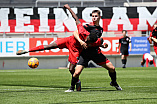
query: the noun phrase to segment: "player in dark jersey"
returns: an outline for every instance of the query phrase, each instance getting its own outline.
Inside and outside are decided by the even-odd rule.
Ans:
[[[153,30],[150,34],[149,38],[148,39],[148,40],[151,45],[153,40],[153,47],[156,54],[157,56],[157,24],[156,22],[153,26]]]
[[[82,50],[84,51],[82,51],[80,56],[79,61],[75,69],[75,72],[73,76],[70,89],[65,92],[70,92],[74,91],[75,86],[75,82],[76,83],[79,76],[84,67],[88,66],[88,62],[91,60],[92,60],[99,65],[107,69],[109,73],[109,77],[110,75],[112,82],[111,80],[110,85],[115,87],[118,90],[122,90],[122,88],[117,84],[116,79],[116,73],[115,68],[111,62],[102,54],[100,49],[98,45],[98,47],[87,47],[86,46],[86,43],[81,42],[79,43],[87,48]],[[83,27],[86,29],[91,33],[94,31],[95,31],[99,34],[95,34],[98,36],[96,37],[101,37],[103,30],[102,26],[101,28],[99,24],[100,16],[100,11],[98,10],[94,10],[92,13],[92,19],[93,23],[88,24]],[[74,37],[79,40],[78,38],[80,37]],[[104,49],[106,47],[105,45]]]
[[[131,46],[131,40],[127,35],[126,37],[127,32],[128,31],[124,30],[122,31],[123,37],[119,39],[119,44],[118,45],[117,52],[119,52],[119,48],[120,46],[120,50],[121,58],[123,66],[121,67],[126,68],[127,58],[129,54],[128,49],[130,45],[130,49],[129,50],[130,52],[132,47]]]

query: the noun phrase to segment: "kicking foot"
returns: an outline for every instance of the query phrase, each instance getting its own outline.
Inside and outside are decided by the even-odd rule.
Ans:
[[[122,90],[122,88],[116,83],[118,82],[110,82],[110,85],[114,87],[118,90]]]
[[[81,91],[81,81],[79,79],[78,82],[76,84],[76,91]]]
[[[27,53],[28,53],[28,51],[22,50],[18,50],[16,53],[16,55],[21,55]]]

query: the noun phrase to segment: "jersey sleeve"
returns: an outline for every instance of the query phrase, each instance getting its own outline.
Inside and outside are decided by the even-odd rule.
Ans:
[[[89,35],[90,33],[85,29],[81,23],[77,25],[78,33],[82,35]]]
[[[150,36],[148,37],[152,37],[152,32],[150,32]]]
[[[88,31],[90,31],[90,28],[89,24],[85,24],[83,27]]]
[[[131,39],[129,37],[129,43],[131,43]]]
[[[153,36],[152,32],[151,32],[149,37],[153,37],[156,38],[156,36]]]

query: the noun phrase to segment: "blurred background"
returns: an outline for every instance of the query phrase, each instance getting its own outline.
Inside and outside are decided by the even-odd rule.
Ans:
[[[77,14],[79,18],[82,22],[86,22],[83,19],[83,13],[82,13],[85,8],[98,8],[102,10],[103,15],[102,17],[103,21],[103,25],[104,31],[102,37],[110,42],[111,47],[115,47],[115,49],[112,48],[108,50],[110,51],[104,50],[103,51],[114,65],[116,67],[121,67],[121,62],[119,53],[116,53],[115,50],[118,44],[113,45],[113,39],[117,43],[120,36],[122,36],[121,30],[123,30],[123,26],[119,26],[117,30],[109,30],[105,28],[110,24],[113,14],[114,16],[113,10],[117,8],[126,8],[127,11],[126,14],[131,22],[138,25],[139,23],[139,14],[137,8],[139,7],[143,7],[149,11],[152,19],[157,18],[156,13],[157,0],[0,0],[1,15],[0,17],[1,23],[1,27],[7,20],[10,27],[10,32],[1,30],[7,30],[7,27],[1,28],[0,29],[0,69],[29,69],[27,62],[30,57],[37,57],[40,62],[39,68],[61,68],[67,67],[68,63],[67,59],[68,57],[68,50],[64,49],[65,50],[51,50],[51,52],[41,52],[19,56],[15,54],[18,49],[28,49],[37,46],[41,44],[49,44],[56,39],[61,38],[67,37],[72,35],[73,31],[68,30],[66,25],[64,23],[65,29],[64,31],[55,31],[53,26],[57,23],[56,14],[54,17],[54,8],[63,8],[64,4],[69,4],[69,6],[73,8],[77,8],[78,14]],[[38,8],[50,8],[49,10],[52,15],[48,15],[46,21],[48,18],[49,23],[44,23],[48,25],[54,24],[50,27],[50,31],[46,31],[40,32],[38,30],[30,31],[15,31],[16,27],[21,21],[17,22],[20,17],[20,14],[22,14],[21,18],[25,19],[23,20],[21,19],[24,25],[25,26],[33,25],[39,27],[41,25],[41,21],[35,21],[40,19]],[[129,30],[127,35],[135,40],[138,39],[142,39],[146,40],[150,33],[152,29],[152,24],[157,22],[153,20],[154,23],[147,21],[148,29],[138,30],[136,25],[135,29]],[[140,67],[140,62],[142,58],[144,52],[138,51],[135,53],[131,53],[128,59],[127,67]],[[145,48],[147,52],[156,57],[153,49],[153,45],[148,46],[148,42],[146,42]],[[32,12],[27,11],[23,13],[19,10],[27,9],[31,9],[32,7]],[[137,40],[133,45],[136,51],[136,46]],[[8,17],[3,16],[7,12]],[[14,10],[18,9],[18,13]],[[31,23],[28,21],[30,17]],[[133,38],[137,36],[139,38]],[[133,20],[136,18],[138,20]],[[9,8],[8,10],[5,8]],[[47,17],[42,17],[45,18]],[[60,21],[62,20],[57,20]]]

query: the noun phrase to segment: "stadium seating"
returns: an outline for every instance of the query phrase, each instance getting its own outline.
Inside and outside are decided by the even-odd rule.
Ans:
[[[103,7],[101,6],[105,7],[104,6],[110,7],[108,6],[123,6],[124,2],[128,2],[126,1],[133,2],[153,2],[157,0],[0,0],[0,7],[34,7],[36,4],[36,2],[38,6],[43,6],[41,7],[46,6],[46,7],[49,6],[58,7],[62,6],[66,3],[67,3],[72,6],[86,6],[84,7],[91,6],[96,6]],[[43,2],[44,1],[46,2]]]

